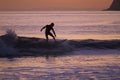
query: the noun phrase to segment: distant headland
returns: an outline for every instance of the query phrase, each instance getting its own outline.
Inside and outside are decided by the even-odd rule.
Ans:
[[[120,0],[113,0],[112,4],[111,5],[107,10],[114,11],[120,11]]]

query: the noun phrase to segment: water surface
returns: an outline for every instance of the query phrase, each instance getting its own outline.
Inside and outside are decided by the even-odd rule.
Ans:
[[[11,29],[15,30],[16,33],[21,36],[28,36],[35,37],[44,38],[44,32],[42,33],[41,34],[40,29],[44,26],[53,22],[55,23],[55,29],[57,34],[57,38],[60,39],[120,39],[120,12],[112,11],[35,11],[28,11],[30,12],[24,11],[15,11],[11,12],[7,11],[9,12],[0,12],[0,33],[1,35],[5,33],[6,29]]]

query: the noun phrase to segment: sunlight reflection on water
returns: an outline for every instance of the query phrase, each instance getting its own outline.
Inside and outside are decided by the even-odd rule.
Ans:
[[[12,60],[6,59],[0,59],[0,80],[119,80],[120,78],[119,76],[120,72],[120,64],[119,59],[120,61],[120,55],[116,54],[114,55],[110,55],[111,54],[107,55],[80,55],[56,57],[50,57],[46,59],[45,57],[40,57],[32,58],[34,57],[24,58],[16,58]]]

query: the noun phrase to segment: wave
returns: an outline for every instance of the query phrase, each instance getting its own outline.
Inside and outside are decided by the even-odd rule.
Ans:
[[[51,40],[47,43],[45,39],[34,38],[20,37],[19,38],[15,46],[17,48],[34,48],[49,49],[54,49],[62,47],[73,48],[86,48],[101,49],[120,49],[120,40],[95,40],[91,39],[85,40],[69,40],[65,39],[61,40],[57,40],[56,42],[52,40]]]
[[[13,33],[12,31],[11,35],[9,31],[8,34],[1,36],[0,37],[0,57],[14,57],[31,56],[38,56],[53,55],[55,56],[68,54],[76,49],[86,49],[84,50],[90,49],[94,49],[92,50],[99,49],[103,50],[110,49],[115,49],[120,50],[120,40],[95,40],[91,39],[85,40],[65,40],[67,39],[61,40],[57,40],[56,42],[52,40],[51,40],[47,43],[45,39],[38,38],[22,37],[15,35],[14,31]]]

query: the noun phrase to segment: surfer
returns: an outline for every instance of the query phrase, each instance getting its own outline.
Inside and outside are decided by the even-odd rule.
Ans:
[[[53,38],[56,41],[55,37],[56,37],[56,34],[53,27],[54,27],[54,23],[51,23],[50,25],[46,25],[46,26],[44,26],[43,28],[41,28],[41,31],[44,29],[45,29],[45,36],[46,36],[47,43],[49,38],[48,38],[48,35],[54,38]],[[52,30],[53,34],[51,33],[51,30]],[[54,35],[53,35],[54,34]]]

